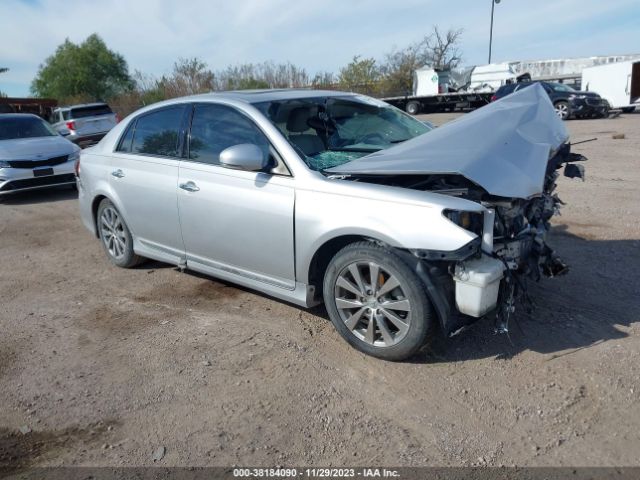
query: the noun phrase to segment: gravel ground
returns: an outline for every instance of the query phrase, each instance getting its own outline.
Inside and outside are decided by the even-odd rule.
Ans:
[[[569,121],[573,142],[598,136],[598,141],[574,147],[588,157],[586,182],[561,178],[559,192],[567,205],[556,219],[551,243],[573,269],[567,277],[543,281],[532,289],[538,308],[531,316],[520,314],[510,336],[493,336],[493,324],[485,320],[455,339],[438,339],[431,350],[406,363],[388,363],[359,354],[338,337],[322,308],[309,311],[160,263],[148,263],[131,271],[109,265],[99,245],[80,224],[74,191],[62,190],[17,195],[0,201],[0,464],[15,466],[72,465],[100,466],[179,465],[369,465],[418,466],[524,465],[573,466],[640,465],[640,371],[636,368],[640,361],[640,115],[628,115],[613,119]],[[428,115],[429,119],[440,125],[456,115]],[[613,133],[625,133],[626,139],[612,139]]]

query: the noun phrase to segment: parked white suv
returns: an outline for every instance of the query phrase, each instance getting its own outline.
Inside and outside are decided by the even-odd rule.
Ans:
[[[58,108],[53,111],[50,121],[56,130],[68,139],[83,148],[96,144],[118,123],[118,117],[106,103],[92,103]]]
[[[569,177],[581,176],[582,168],[572,162],[584,159],[569,152],[568,135],[543,89],[536,85],[480,109],[435,130],[395,108],[374,99],[348,93],[302,90],[280,90],[217,93],[170,100],[140,110],[115,127],[99,145],[82,153],[78,173],[80,207],[84,225],[99,238],[110,261],[119,266],[131,267],[148,257],[215,276],[306,307],[324,302],[334,326],[351,345],[370,355],[393,360],[405,359],[422,347],[438,327],[449,336],[481,317],[494,313],[503,332],[518,300],[526,298],[526,278],[562,274],[567,268],[544,242],[550,219],[561,203],[553,191],[561,165]]]

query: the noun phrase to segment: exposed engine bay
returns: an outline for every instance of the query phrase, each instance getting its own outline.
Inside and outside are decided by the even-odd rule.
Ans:
[[[481,241],[484,231],[484,217],[483,213],[445,211],[445,215],[453,222],[478,235],[478,241],[473,242],[468,248],[448,256],[431,256],[425,252],[415,253],[428,268],[429,276],[443,291],[443,305],[435,305],[441,316],[445,316],[448,321],[443,322],[447,335],[455,335],[475,320],[467,315],[457,316],[444,305],[455,305],[455,280],[461,267],[472,258],[492,258],[502,263],[503,281],[500,280],[496,308],[487,314],[495,314],[496,332],[508,333],[510,320],[518,303],[530,312],[533,304],[527,293],[527,280],[538,281],[542,276],[555,277],[568,272],[568,267],[547,243],[551,217],[558,214],[563,203],[555,192],[561,168],[565,177],[584,179],[584,167],[579,163],[587,159],[581,155],[570,152],[570,144],[564,143],[548,160],[542,193],[527,199],[502,197],[489,194],[485,189],[459,174],[389,175],[346,175],[342,178],[354,181],[388,185],[454,196],[479,203],[494,214],[492,248],[489,252]],[[459,311],[465,310],[458,304]]]

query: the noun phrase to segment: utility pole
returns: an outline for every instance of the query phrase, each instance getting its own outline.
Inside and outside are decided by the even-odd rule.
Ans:
[[[492,5],[491,12],[490,34],[489,50],[489,54],[488,63],[491,64],[492,52],[492,41],[493,33],[494,15],[495,5],[500,3],[501,0],[491,0]]]

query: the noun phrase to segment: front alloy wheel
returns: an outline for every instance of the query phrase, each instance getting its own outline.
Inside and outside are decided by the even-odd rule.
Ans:
[[[347,327],[356,337],[370,345],[388,347],[396,344],[402,340],[407,334],[411,320],[411,304],[397,278],[374,261],[352,263],[343,269],[338,276],[334,293],[335,301],[340,317]]]
[[[324,301],[331,320],[337,330],[345,340],[357,349],[367,354],[388,360],[404,360],[418,351],[432,336],[434,325],[432,309],[422,282],[413,269],[408,266],[394,249],[369,242],[359,242],[348,245],[337,253],[331,261],[325,273],[323,288]]]

